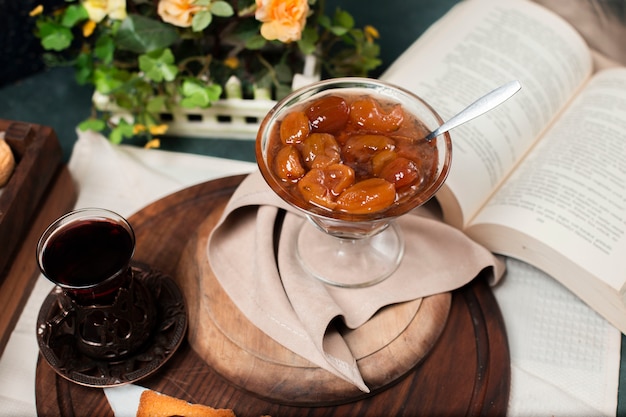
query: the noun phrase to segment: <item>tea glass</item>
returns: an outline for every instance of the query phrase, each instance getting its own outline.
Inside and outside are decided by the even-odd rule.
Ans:
[[[266,182],[279,197],[303,213],[307,218],[298,234],[296,255],[303,269],[309,274],[327,284],[342,287],[354,288],[370,286],[380,282],[392,275],[400,264],[404,254],[404,238],[398,225],[394,220],[430,200],[444,183],[450,169],[452,146],[449,134],[445,133],[428,142],[423,139],[430,132],[442,124],[443,120],[427,102],[409,91],[382,81],[367,78],[352,77],[332,79],[318,82],[295,91],[278,103],[263,120],[257,135],[255,152],[258,166]],[[422,125],[414,137],[402,139],[432,147],[432,165],[434,170],[429,179],[382,210],[363,213],[354,213],[327,208],[311,202],[299,195],[292,182],[278,176],[275,167],[276,139],[285,116],[295,110],[307,109],[310,104],[321,98],[329,95],[373,97],[381,101],[399,105]]]
[[[118,360],[130,356],[143,346],[150,337],[156,321],[155,303],[149,289],[133,276],[133,270],[130,265],[135,249],[135,237],[133,229],[126,219],[114,212],[98,208],[87,208],[73,211],[57,219],[44,231],[37,245],[37,261],[42,274],[57,286],[59,311],[57,317],[48,322],[50,338],[60,338],[64,335],[73,337],[75,348],[82,354],[97,360]]]

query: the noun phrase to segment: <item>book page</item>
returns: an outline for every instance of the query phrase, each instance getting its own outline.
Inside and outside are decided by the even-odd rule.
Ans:
[[[592,60],[586,44],[574,29],[558,16],[536,4],[525,0],[465,0],[457,5],[421,37],[383,74],[382,79],[404,87],[425,99],[446,120],[489,91],[516,78],[522,85],[522,90],[509,100],[494,110],[452,131],[453,151],[452,168],[444,189],[438,196],[443,206],[444,220],[461,228],[464,222],[450,214],[450,207],[442,199],[453,194],[465,219],[470,218],[486,200],[496,186],[511,170],[535,140],[579,89],[592,71]]]
[[[573,260],[578,266],[601,278],[606,284],[622,293],[626,275],[626,171],[626,67],[599,71],[583,91],[520,165],[473,221],[477,224],[495,224],[519,231],[551,248],[567,259]],[[481,233],[481,239],[488,239],[489,232],[486,228]],[[525,249],[517,242],[510,243],[519,246],[517,256]],[[472,225],[466,230],[472,236]],[[498,247],[489,247],[496,252]]]

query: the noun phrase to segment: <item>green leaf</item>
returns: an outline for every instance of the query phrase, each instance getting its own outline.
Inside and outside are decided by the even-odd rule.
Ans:
[[[106,67],[99,67],[94,70],[94,78],[93,82],[97,91],[103,94],[108,94],[122,86],[129,79],[130,75],[128,72],[116,68]]]
[[[152,83],[148,80],[140,78],[138,74],[133,74],[135,77],[132,79],[133,83],[133,87],[135,91],[135,95],[138,96],[136,100],[142,100],[144,97],[153,95],[154,89]]]
[[[119,123],[111,132],[109,136],[110,141],[115,144],[120,144],[124,138],[131,138],[133,135],[133,126],[123,119],[120,119]]]
[[[213,18],[213,14],[208,11],[204,10],[195,14],[192,19],[192,30],[195,32],[200,32],[206,28],[211,23]]]
[[[184,96],[187,96],[192,95],[203,90],[203,86],[197,81],[193,79],[189,79],[184,81],[182,86],[181,91]]]
[[[354,27],[354,19],[349,13],[344,11],[340,9],[337,9],[333,18],[332,23],[326,22],[322,25],[332,32],[335,36],[341,36],[345,34]]]
[[[339,9],[335,12],[334,21],[334,26],[340,26],[348,30],[353,28],[355,23],[353,18],[350,13]]]
[[[86,20],[89,18],[87,11],[81,4],[72,4],[66,8],[61,21],[62,25],[68,28],[75,26],[78,22]]]
[[[132,111],[138,104],[138,99],[135,95],[125,91],[117,91],[110,96],[115,105],[123,109],[126,109]]]
[[[227,2],[218,0],[219,1],[214,1],[211,5],[210,9],[213,14],[217,16],[224,17],[228,17],[233,15],[234,11],[231,5]]]
[[[381,60],[377,58],[364,58],[363,65],[363,66],[365,73],[366,73],[377,68],[378,67],[382,64]]]
[[[361,45],[365,44],[367,42],[363,30],[359,29],[353,29],[349,31],[348,35],[344,38],[344,42],[350,45],[360,44]]]
[[[182,99],[180,103],[181,107],[186,108],[204,108],[208,106],[209,102],[204,94],[198,92],[198,93],[186,97]]]
[[[277,78],[279,82],[287,84],[290,84],[293,78],[293,72],[289,66],[290,65],[288,65],[284,63],[280,63],[274,67],[275,72]]]
[[[46,21],[39,21],[37,24],[39,31],[39,36],[41,39],[41,43],[44,49],[49,50],[61,51],[69,47],[74,37],[70,29],[57,23]]]
[[[106,124],[103,120],[99,119],[96,119],[90,118],[81,122],[78,126],[81,131],[93,130],[94,131],[100,132],[104,130],[106,126]]]
[[[266,45],[267,41],[265,38],[264,38],[259,34],[256,35],[249,38],[245,41],[245,48],[248,49],[252,50],[256,50],[260,49]]]
[[[150,18],[139,15],[129,15],[121,24],[117,33],[116,42],[119,48],[140,54],[145,53],[170,46],[179,38],[176,30],[172,26]]]
[[[316,49],[316,44],[319,38],[319,36],[316,30],[306,27],[302,33],[301,39],[298,42],[298,46],[302,53],[306,55],[314,53]]]
[[[174,56],[169,48],[166,49],[153,51],[139,56],[139,66],[140,70],[145,72],[147,77],[155,82],[172,81],[175,79],[179,69],[174,64]]]
[[[189,79],[184,81],[181,89],[181,93],[183,97],[180,104],[184,107],[189,108],[196,108],[194,107],[204,108],[209,107],[214,101],[218,100],[222,92],[222,86],[213,84],[206,86],[196,79]]]
[[[82,54],[77,57],[74,65],[75,67],[75,78],[78,84],[84,85],[90,82],[93,72],[93,60],[90,54]]]
[[[218,101],[223,91],[222,86],[217,84],[212,84],[205,87],[207,91],[211,100],[212,101]]]
[[[334,26],[330,28],[330,30],[333,34],[337,36],[341,36],[347,33],[349,31],[346,28],[338,26]]]
[[[328,16],[324,15],[320,16],[319,15],[318,22],[322,27],[328,29],[330,28],[332,24],[330,19]]]
[[[272,74],[268,73],[270,72],[265,72],[264,74],[257,78],[254,84],[256,89],[260,89],[271,90],[273,83],[273,79]]]
[[[115,44],[113,38],[110,36],[104,35],[99,37],[95,45],[94,52],[95,56],[107,64],[112,63],[115,49]]]
[[[377,59],[380,53],[380,47],[378,44],[366,42],[364,44],[362,48],[362,52],[361,52],[364,57],[370,58]]]
[[[122,24],[123,20],[113,20],[108,22],[109,26],[110,24],[110,33],[114,36],[116,36],[118,32],[120,27]]]
[[[165,106],[165,103],[167,98],[164,96],[157,96],[149,99],[146,105],[146,110],[151,113],[156,113],[162,111]]]

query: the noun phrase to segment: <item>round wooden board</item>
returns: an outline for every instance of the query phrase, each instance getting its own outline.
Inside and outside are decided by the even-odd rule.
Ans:
[[[207,258],[207,246],[208,238],[224,210],[218,206],[200,226],[183,253],[176,273],[189,307],[189,341],[193,349],[214,369],[232,383],[261,397],[284,404],[303,405],[325,405],[352,401],[366,395],[359,389],[287,349],[269,337],[246,318],[225,292],[212,271]],[[451,293],[443,293],[431,297],[388,306],[380,311],[364,325],[354,330],[339,327],[355,357],[366,384],[373,392],[381,390],[414,368],[427,354],[434,345],[445,325],[451,304]]]
[[[469,284],[451,293],[451,306],[445,327],[428,355],[416,366],[388,387],[369,397],[341,405],[304,407],[282,404],[262,398],[238,387],[219,373],[196,353],[188,342],[184,342],[178,352],[158,372],[139,383],[148,387],[192,402],[233,409],[238,416],[259,416],[265,414],[276,416],[379,416],[450,415],[505,415],[508,402],[510,378],[510,361],[505,329],[498,306],[484,278],[479,276]],[[190,241],[212,213],[220,209],[244,177],[238,176],[206,182],[171,195],[148,206],[130,218],[137,235],[136,260],[151,265],[178,280],[183,285],[176,273]],[[101,389],[89,388],[74,384],[59,376],[40,358],[37,365],[36,390],[37,409],[40,416],[113,416],[112,412]],[[194,298],[189,300],[189,307],[193,308]]]

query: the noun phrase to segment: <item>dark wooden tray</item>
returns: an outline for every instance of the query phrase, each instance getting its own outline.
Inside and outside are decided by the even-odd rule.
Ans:
[[[62,150],[59,142],[52,128],[28,123],[4,120],[0,120],[0,131],[5,131],[5,139],[14,154],[16,165],[13,173],[0,196],[0,242],[2,246],[0,253],[0,272],[3,272],[19,248],[30,226],[30,222],[39,209],[41,201],[62,165]]]
[[[8,183],[0,196],[0,355],[3,350],[31,292],[39,272],[35,257],[35,248],[40,235],[51,222],[72,208],[77,198],[76,188],[67,168],[62,162],[62,151],[54,130],[50,127],[8,120],[0,120],[0,131],[5,131],[5,138],[16,159],[16,167]]]
[[[156,373],[144,380],[140,384],[187,401],[234,409],[238,416],[259,416],[265,414],[276,416],[347,416],[486,415],[502,416],[506,414],[509,396],[510,374],[510,359],[504,324],[498,306],[484,277],[479,276],[469,284],[453,292],[448,321],[438,341],[424,360],[393,385],[367,398],[335,406],[304,407],[281,404],[263,399],[231,384],[200,358],[187,342],[183,343],[179,351]],[[221,207],[244,177],[238,176],[225,178],[200,184],[171,195],[148,206],[129,218],[137,234],[136,260],[147,263],[174,277],[186,245],[209,214]],[[37,409],[40,416],[113,416],[112,412],[101,389],[88,388],[71,383],[59,376],[40,358],[37,367],[36,390]]]

